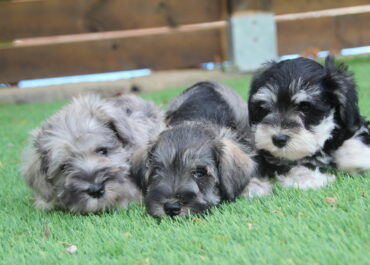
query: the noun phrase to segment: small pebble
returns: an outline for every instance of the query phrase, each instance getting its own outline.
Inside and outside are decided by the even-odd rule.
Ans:
[[[66,248],[66,250],[69,254],[73,254],[77,251],[77,247],[74,245],[69,246],[71,247]]]

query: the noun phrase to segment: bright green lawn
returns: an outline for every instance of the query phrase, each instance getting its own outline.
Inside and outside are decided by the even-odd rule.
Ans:
[[[201,218],[175,219],[164,218],[160,223],[148,216],[140,205],[133,205],[127,210],[121,210],[101,215],[79,216],[61,212],[43,212],[32,208],[31,192],[25,185],[19,173],[19,156],[26,143],[27,132],[40,124],[42,120],[60,108],[66,102],[52,102],[23,105],[0,105],[0,256],[0,264],[178,264],[349,264],[353,265],[370,264],[370,181],[369,176],[352,178],[346,175],[340,175],[336,183],[322,190],[305,192],[297,190],[276,188],[273,196],[254,200],[242,199],[215,209],[212,214]],[[370,118],[370,57],[347,59],[359,85],[360,103],[363,114]],[[171,98],[179,94],[182,89],[176,89],[154,94],[145,94],[144,97],[166,105]],[[224,82],[235,88],[245,97],[247,84],[251,79],[248,77]],[[67,254],[65,242],[76,245],[78,249],[74,255]],[[332,206],[325,201],[326,197],[336,197],[336,203]]]

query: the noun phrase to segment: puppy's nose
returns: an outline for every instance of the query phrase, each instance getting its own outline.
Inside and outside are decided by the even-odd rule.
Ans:
[[[88,188],[87,193],[94,198],[99,198],[103,196],[105,191],[104,186],[104,185],[100,183],[101,184],[93,184]]]
[[[288,135],[276,135],[272,136],[272,141],[274,145],[280,148],[284,147],[290,138]]]
[[[174,216],[179,215],[181,210],[181,206],[180,204],[175,202],[176,203],[168,203],[170,202],[166,203],[165,202],[164,207],[165,213],[170,216]]]

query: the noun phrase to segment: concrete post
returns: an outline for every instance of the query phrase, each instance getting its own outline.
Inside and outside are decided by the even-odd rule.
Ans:
[[[277,50],[276,24],[272,10],[272,4],[270,0],[228,0],[229,16],[228,30],[229,34],[229,57],[234,70],[241,71],[253,71],[259,68],[264,62],[277,59],[278,55]]]

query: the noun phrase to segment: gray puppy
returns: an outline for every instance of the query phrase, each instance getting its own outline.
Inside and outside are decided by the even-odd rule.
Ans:
[[[148,212],[154,217],[184,215],[201,213],[223,201],[231,201],[240,195],[252,196],[269,194],[272,186],[267,182],[253,178],[256,167],[251,150],[247,142],[248,135],[238,135],[237,131],[244,132],[248,131],[247,105],[242,98],[229,88],[213,83],[203,82],[195,85],[187,90],[173,101],[166,114],[166,120],[169,128],[160,134],[158,138],[145,149],[140,150],[135,154],[132,167],[132,175],[138,185],[144,192],[144,201]]]
[[[134,151],[146,145],[149,140],[159,134],[164,126],[162,112],[151,103],[132,95],[127,95],[110,99],[102,99],[97,96],[90,95],[77,98],[43,123],[42,127],[33,131],[30,141],[30,145],[24,153],[22,172],[28,185],[33,189],[35,200],[35,207],[43,209],[52,209],[56,208],[77,213],[95,213],[118,207],[125,207],[129,202],[141,200],[141,193],[128,177],[131,157]]]

